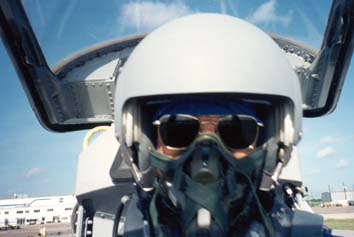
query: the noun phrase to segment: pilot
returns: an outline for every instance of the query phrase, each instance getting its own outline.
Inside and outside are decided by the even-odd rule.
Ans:
[[[247,156],[257,148],[260,129],[264,125],[255,116],[255,112],[250,105],[243,102],[233,101],[211,100],[200,96],[196,98],[185,98],[181,100],[172,101],[160,107],[152,120],[157,132],[156,151],[165,157],[172,159],[185,159],[185,151],[196,145],[198,148],[192,148],[187,167],[179,167],[184,172],[178,175],[178,179],[186,179],[183,184],[167,181],[162,182],[162,186],[156,195],[156,199],[164,200],[168,196],[166,205],[159,201],[153,203],[154,209],[161,210],[159,216],[170,216],[168,223],[162,218],[157,229],[161,229],[161,225],[165,225],[164,229],[168,230],[169,222],[178,223],[175,232],[179,229],[186,228],[186,233],[195,232],[195,236],[209,236],[210,232],[221,232],[219,224],[225,221],[225,213],[218,212],[216,208],[224,209],[217,203],[224,199],[219,192],[226,194],[228,189],[232,190],[233,196],[228,202],[232,201],[239,204],[233,204],[233,213],[241,213],[243,202],[236,199],[242,197],[236,193],[251,192],[240,183],[236,187],[226,187],[232,183],[219,182],[224,178],[231,179],[238,173],[231,169],[232,159],[254,159]],[[222,160],[213,148],[217,144],[223,148],[231,162],[230,164]],[[169,179],[165,167],[156,164],[158,179]],[[192,203],[184,198],[174,187],[187,184],[188,186],[184,193],[188,198],[192,199]],[[186,214],[172,216],[168,213],[175,213],[177,209],[186,209]],[[194,188],[198,189],[200,185],[203,193],[199,196],[193,196]],[[191,220],[194,215],[198,216],[195,223]],[[185,215],[190,218],[181,222]],[[238,228],[238,236],[242,230]],[[211,222],[212,217],[216,223]],[[203,221],[207,221],[200,226]],[[243,223],[240,227],[245,227]],[[166,184],[167,188],[162,187]]]
[[[291,158],[292,149],[299,141],[301,136],[302,102],[299,80],[283,52],[269,36],[256,27],[242,20],[229,16],[214,14],[197,14],[175,20],[150,33],[134,50],[125,64],[117,81],[115,112],[116,135],[121,145],[119,154],[129,166],[136,183],[136,191],[122,215],[126,221],[124,236],[160,236],[330,236],[320,216],[297,209],[297,198],[290,199],[284,187],[293,187],[293,191],[300,190],[290,184],[279,183],[278,177]]]

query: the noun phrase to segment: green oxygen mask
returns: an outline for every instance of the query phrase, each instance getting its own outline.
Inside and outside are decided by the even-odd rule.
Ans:
[[[215,237],[228,236],[239,220],[247,218],[250,214],[245,212],[245,205],[256,205],[262,218],[268,219],[260,203],[255,190],[261,177],[267,150],[267,144],[259,147],[242,159],[236,159],[215,134],[204,133],[199,135],[197,139],[182,153],[174,160],[154,150],[150,152],[151,165],[158,170],[160,174],[156,179],[154,196],[150,206],[150,212],[155,230],[161,234],[157,236],[181,236],[172,234],[163,226],[168,226],[185,236],[210,236]],[[269,225],[269,220],[264,220],[265,225]]]

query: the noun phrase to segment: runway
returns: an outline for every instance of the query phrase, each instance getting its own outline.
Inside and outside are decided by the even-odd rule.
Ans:
[[[25,226],[20,229],[16,230],[12,230],[0,231],[0,237],[33,237],[38,236],[41,227],[45,227],[46,229],[47,236],[68,237],[72,237],[71,226],[69,223],[58,223],[60,224],[54,223],[56,224],[35,225],[29,226]],[[326,218],[330,217],[333,219],[341,219],[348,218],[345,216],[353,216],[349,218],[354,218],[354,211],[354,207],[334,207],[332,208],[314,208],[314,211],[319,214],[324,216],[326,220]],[[337,236],[354,237],[354,230],[333,230],[333,234]]]
[[[354,237],[354,231],[350,230],[333,230],[332,233],[333,235],[337,236],[350,237]]]
[[[319,207],[313,208],[313,211],[318,214],[323,216],[324,220],[331,219],[354,219],[354,206],[350,206],[346,207]],[[334,230],[333,229],[332,234],[338,236],[350,237],[354,237],[354,231],[352,230]]]
[[[46,235],[47,237],[51,236],[64,237],[72,237],[71,225],[68,223],[52,223],[54,224],[33,225],[28,226],[24,226],[19,229],[15,230],[12,230],[0,231],[0,237],[35,237],[39,236],[40,227],[41,228],[45,227],[46,229]]]
[[[313,208],[313,211],[318,214],[322,215],[324,218],[325,219],[354,219],[354,206],[349,206],[345,207],[322,207],[324,208],[319,207]]]

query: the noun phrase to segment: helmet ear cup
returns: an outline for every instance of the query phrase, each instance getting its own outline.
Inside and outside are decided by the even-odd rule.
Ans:
[[[125,144],[126,146],[131,147],[133,144],[134,125],[134,115],[132,110],[132,106],[127,105],[126,107],[126,111],[123,114],[121,130],[122,130],[122,136],[120,139],[121,144]]]
[[[142,179],[145,187],[152,187],[154,183],[155,175],[155,173],[153,167],[151,166],[151,162],[149,156],[150,156],[150,152],[153,148],[153,146],[151,142],[148,137],[143,134],[140,134],[139,141],[137,144],[137,149],[136,153],[138,158],[138,165],[142,175]]]

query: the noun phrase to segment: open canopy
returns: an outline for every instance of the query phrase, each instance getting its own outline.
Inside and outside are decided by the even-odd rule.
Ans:
[[[275,4],[286,4],[270,0],[258,6],[245,6],[255,11],[246,13],[238,12],[231,2],[221,1],[220,6],[216,6],[214,2],[200,1],[200,5],[189,5],[180,1],[174,3],[139,1],[141,2],[122,2],[117,5],[116,1],[108,1],[104,4],[92,5],[92,1],[67,1],[64,6],[62,2],[44,1],[40,4],[36,1],[23,1],[23,6],[20,0],[0,0],[0,22],[1,36],[10,56],[33,109],[42,125],[49,130],[63,132],[84,129],[112,123],[114,119],[114,100],[115,82],[131,52],[147,32],[162,23],[176,17],[197,12],[219,12],[244,18],[266,30],[284,51],[297,73],[302,86],[304,117],[317,117],[331,112],[335,109],[352,55],[354,44],[353,34],[354,26],[354,0],[334,0],[333,5],[310,1],[304,1],[295,7],[293,2],[281,10],[286,13],[276,13]],[[327,16],[316,17],[329,20],[324,25],[323,34],[318,32],[310,20],[316,16],[317,7],[327,8],[320,12],[326,12]],[[308,34],[305,38],[300,31],[289,30],[289,25],[302,23]],[[299,15],[295,22],[290,22],[295,14]],[[317,51],[312,46],[320,46]],[[59,61],[54,67],[50,65]],[[97,13],[92,15],[94,8]],[[110,19],[109,23],[103,19]],[[69,38],[75,35],[75,39]],[[62,59],[63,55],[69,55]],[[78,50],[83,47],[87,49]]]

